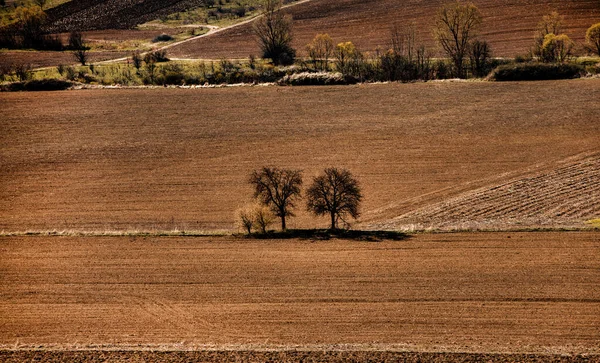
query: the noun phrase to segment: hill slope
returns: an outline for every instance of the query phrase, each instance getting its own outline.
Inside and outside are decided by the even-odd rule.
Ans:
[[[102,29],[128,29],[140,24],[172,13],[186,10],[203,4],[203,0],[103,0],[99,1],[89,0],[81,0],[77,1],[71,1],[51,9],[47,12],[50,22],[49,31],[54,32],[66,32],[74,30],[84,31]]]
[[[414,0],[401,2],[394,0],[313,0],[291,7],[287,11],[294,17],[294,46],[303,54],[305,45],[318,33],[329,33],[335,42],[352,41],[362,50],[373,51],[380,47],[388,47],[390,29],[395,23],[399,26],[409,26],[414,23],[418,38],[431,48],[435,46],[431,35],[432,21],[438,7],[447,1],[437,0]],[[481,37],[491,43],[496,56],[513,56],[527,51],[531,45],[535,27],[543,15],[555,10],[564,15],[567,34],[577,42],[583,42],[586,29],[600,20],[600,1],[596,0],[561,1],[525,0],[480,0],[475,2],[484,16],[481,32]],[[175,57],[220,59],[224,57],[231,58],[242,58],[252,54],[258,55],[259,50],[253,35],[251,23],[179,46],[170,50]]]
[[[600,199],[594,197],[600,193],[600,153],[581,158],[572,158],[559,164],[552,170],[541,172],[495,185],[476,189],[434,204],[412,211],[385,223],[378,223],[372,227],[379,229],[418,229],[433,228],[440,229],[489,228],[498,229],[532,227],[580,227],[586,221],[600,216]]]

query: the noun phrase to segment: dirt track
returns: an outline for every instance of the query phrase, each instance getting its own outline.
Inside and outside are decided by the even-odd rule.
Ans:
[[[415,24],[418,38],[432,50],[437,49],[431,36],[434,17],[439,6],[448,1],[436,0],[420,0],[407,2],[392,0],[311,0],[310,2],[292,7],[288,10],[294,18],[294,39],[293,46],[297,48],[300,54],[304,54],[305,46],[319,33],[328,33],[336,42],[353,41],[361,50],[368,51],[389,47],[390,29],[395,24],[406,27]],[[532,45],[535,28],[543,15],[555,10],[565,16],[565,28],[568,35],[578,43],[583,43],[586,30],[600,19],[600,7],[597,0],[560,1],[528,0],[480,0],[474,2],[483,13],[483,22],[480,33],[482,39],[487,40],[491,45],[495,56],[513,57],[518,54],[525,54]],[[252,31],[252,25],[248,24],[171,49],[171,54],[176,57],[213,59],[228,58],[247,58],[250,54],[259,55],[259,49]]]
[[[0,270],[3,277],[0,287],[0,344],[5,348],[43,347],[67,349],[89,347],[144,349],[194,349],[228,347],[235,350],[281,347],[309,348],[348,344],[351,350],[381,350],[458,352],[567,353],[600,353],[600,297],[597,287],[600,282],[600,237],[599,233],[533,233],[427,234],[400,241],[367,242],[336,240],[325,241],[297,240],[253,240],[224,238],[0,237]]]
[[[150,90],[104,90],[39,93],[2,93],[0,99],[3,115],[0,124],[0,230],[10,231],[66,229],[82,230],[167,229],[193,230],[232,229],[234,210],[248,201],[251,191],[245,180],[253,169],[269,165],[303,169],[306,182],[326,166],[348,167],[362,182],[365,197],[362,220],[366,223],[378,223],[465,192],[553,169],[557,162],[569,157],[599,151],[600,85],[598,80],[569,81],[498,84],[494,83],[440,83],[291,88],[267,87],[189,90],[158,89]],[[313,218],[300,209],[297,218],[290,219],[290,228],[324,226],[327,220]]]

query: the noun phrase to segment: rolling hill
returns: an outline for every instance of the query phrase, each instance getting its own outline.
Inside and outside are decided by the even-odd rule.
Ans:
[[[414,0],[401,2],[393,0],[312,0],[286,9],[294,18],[294,45],[302,56],[306,44],[318,33],[328,33],[336,42],[353,41],[361,50],[371,51],[388,46],[390,28],[395,25],[402,27],[414,26],[418,38],[431,49],[436,49],[431,34],[431,30],[434,16],[440,5],[446,2],[441,0]],[[484,17],[480,35],[490,43],[495,56],[513,56],[527,52],[531,45],[535,27],[543,15],[556,10],[564,16],[566,32],[574,40],[579,43],[583,42],[586,29],[600,20],[600,1],[596,0],[561,1],[525,0],[480,0],[475,2]],[[250,23],[181,45],[170,50],[174,57],[215,59],[226,58],[244,58],[252,54],[258,55],[259,51]]]
[[[47,12],[50,24],[48,30],[54,33],[68,32],[73,30],[84,31],[103,29],[130,29],[137,25],[169,14],[186,10],[203,4],[203,0],[104,0],[98,1],[88,0],[71,1],[50,9]]]

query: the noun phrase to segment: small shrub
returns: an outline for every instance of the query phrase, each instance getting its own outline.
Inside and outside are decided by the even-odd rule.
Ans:
[[[137,50],[132,53],[132,63],[137,72],[139,73],[139,71],[142,66],[142,59],[141,54],[139,50]]]
[[[65,69],[65,75],[67,80],[73,81],[77,79],[77,73],[74,67],[70,66],[66,66]]]
[[[246,14],[246,9],[244,6],[241,6],[237,7],[232,10],[232,14],[239,18],[241,18],[245,16]]]
[[[173,37],[167,34],[161,34],[157,36],[151,41],[155,43],[158,42],[165,42],[173,40]]]
[[[56,67],[57,69],[57,71],[61,77],[64,77],[66,72],[66,68],[65,65],[61,64],[60,64]]]
[[[571,79],[579,77],[586,72],[582,66],[575,64],[556,64],[534,63],[521,63],[523,64],[502,65],[498,67],[490,74],[489,79],[497,81],[521,81],[544,80]]]
[[[14,66],[14,73],[18,80],[22,82],[31,79],[31,78],[33,74],[32,70],[32,66],[29,64],[18,64]]]
[[[447,79],[451,77],[452,77],[452,70],[450,66],[443,60],[438,60],[434,65],[433,67],[434,71],[434,78],[439,79]]]
[[[306,85],[344,85],[357,83],[356,77],[348,76],[344,76],[342,73],[320,72],[315,73],[303,72],[284,76],[278,83],[282,85],[291,85],[295,86]]]
[[[2,87],[2,91],[44,91],[65,90],[73,86],[73,83],[68,81],[55,79],[43,79],[41,80],[34,80],[23,82],[18,82],[9,84]]]
[[[157,50],[150,52],[145,55],[144,60],[147,64],[149,59],[157,63],[164,62],[168,62],[169,60],[167,56],[167,50]]]
[[[527,53],[527,54],[520,55],[516,55],[514,59],[515,62],[518,63],[524,63],[531,62],[533,59],[533,57],[531,53]]]

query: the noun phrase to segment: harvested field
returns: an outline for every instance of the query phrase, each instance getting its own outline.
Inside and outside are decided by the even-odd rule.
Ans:
[[[244,350],[286,349],[321,350],[565,354],[600,354],[600,322],[600,234],[591,232],[549,233],[420,234],[404,241],[365,242],[342,240],[256,240],[232,238],[0,237],[0,270],[4,279],[0,287],[0,343],[4,349],[44,348],[48,353],[15,353],[41,356],[84,353],[55,353],[54,349],[96,348],[89,356],[98,356],[103,349],[152,350]],[[155,353],[130,353],[132,356]]]
[[[433,19],[439,6],[447,1],[439,0],[432,1],[420,0],[404,2],[392,0],[314,0],[291,7],[288,11],[294,18],[294,45],[302,56],[306,45],[319,33],[327,33],[337,42],[352,41],[363,51],[374,51],[379,47],[385,48],[389,47],[390,30],[393,25],[408,26],[415,24],[417,38],[432,49],[436,49],[431,34]],[[600,6],[597,0],[563,1],[522,0],[481,0],[475,2],[484,16],[480,36],[490,43],[495,56],[513,57],[518,54],[525,54],[532,45],[534,31],[542,16],[554,10],[565,16],[565,31],[575,42],[584,43],[586,30],[600,19]],[[252,24],[247,24],[184,44],[171,50],[174,56],[185,58],[206,58],[210,59],[231,58],[246,58],[251,54],[259,55],[259,49],[252,31]]]
[[[69,32],[75,30],[82,31],[112,29],[130,29],[140,24],[177,12],[184,11],[204,4],[202,0],[82,0],[77,0],[62,4],[47,11],[49,22],[48,31],[55,33]]]
[[[74,58],[72,52],[67,51],[63,52],[55,51],[0,51],[0,66],[6,66],[22,64],[26,65],[28,64],[35,68],[42,67],[50,67],[60,65],[58,64],[68,65],[77,63]],[[117,58],[126,57],[131,55],[131,51],[108,51],[92,52],[88,52],[90,64],[91,63],[108,60]]]
[[[481,188],[405,214],[388,222],[374,224],[371,228],[399,230],[414,229],[422,230],[432,228],[438,230],[459,229],[522,228],[555,227],[571,228],[584,227],[584,222],[592,219],[600,214],[600,177],[600,153],[588,156],[580,157],[559,163],[556,169],[539,173],[534,175],[506,182],[500,185]]]
[[[182,89],[100,90],[39,93],[0,93],[3,116],[0,122],[0,229],[8,232],[34,230],[112,231],[117,230],[232,230],[234,211],[249,200],[251,191],[245,180],[253,169],[268,165],[303,169],[306,183],[323,168],[333,166],[349,168],[362,183],[365,196],[362,221],[366,224],[379,223],[463,193],[524,178],[559,167],[567,157],[592,155],[600,149],[599,107],[600,85],[598,79],[500,84],[492,83],[444,83],[365,85],[334,87],[254,87],[215,89]],[[299,208],[297,217],[289,220],[289,228],[327,226],[326,218],[313,218]],[[564,214],[586,208],[565,205]],[[597,206],[598,194],[589,197],[590,206]]]

